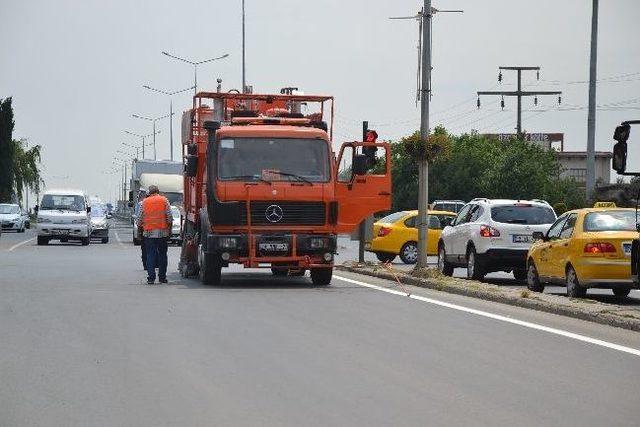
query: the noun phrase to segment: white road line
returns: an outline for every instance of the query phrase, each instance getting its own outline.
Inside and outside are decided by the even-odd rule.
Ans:
[[[114,229],[114,233],[118,242],[120,246],[124,247],[124,245],[122,241],[119,236],[118,232],[115,230]]]
[[[14,245],[7,250],[10,252],[16,249],[21,246],[26,244],[37,239],[34,236],[33,238],[23,241]]]
[[[412,299],[468,313],[533,329],[538,330],[592,344],[623,352],[637,356],[640,356],[640,350],[597,339],[582,335],[566,331],[508,317],[492,313],[463,306],[416,295],[409,295],[408,297]],[[339,276],[334,276],[336,279],[350,283],[400,296],[407,297],[406,293],[399,291]]]

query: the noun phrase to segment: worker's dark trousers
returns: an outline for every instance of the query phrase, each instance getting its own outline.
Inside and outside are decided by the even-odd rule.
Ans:
[[[166,278],[167,262],[168,238],[154,238],[144,237],[144,243],[146,250],[147,259],[146,263],[148,275],[148,280],[154,281],[156,277],[155,270],[156,264],[158,268],[158,276],[161,280]]]

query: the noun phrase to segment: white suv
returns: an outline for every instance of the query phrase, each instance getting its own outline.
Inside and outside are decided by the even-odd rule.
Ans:
[[[438,243],[438,269],[445,275],[452,275],[454,267],[467,267],[467,278],[482,280],[487,273],[498,271],[512,272],[517,280],[526,280],[526,258],[528,250],[533,242],[532,234],[537,231],[545,232],[556,219],[556,214],[550,205],[542,200],[504,200],[474,199],[463,208],[451,225],[444,228]]]

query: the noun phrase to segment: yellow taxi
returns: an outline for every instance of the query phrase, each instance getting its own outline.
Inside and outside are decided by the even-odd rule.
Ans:
[[[631,277],[631,255],[632,241],[638,237],[636,226],[636,213],[634,209],[616,208],[587,208],[566,212],[555,221],[546,233],[533,233],[535,241],[527,255],[527,282],[529,290],[543,292],[545,284],[564,284],[567,288],[567,295],[571,297],[585,297],[588,288],[600,288],[611,289],[617,297],[626,297],[632,288],[637,288]]]
[[[405,264],[413,264],[417,262],[418,256],[417,242],[418,238],[418,232],[416,222],[418,214],[418,210],[395,212],[374,223],[373,230],[373,239],[365,245],[367,251],[375,253],[380,262],[392,262],[398,254]],[[443,228],[451,223],[455,217],[456,213],[445,211],[429,211],[428,212],[428,242],[427,255],[437,255],[437,244]]]

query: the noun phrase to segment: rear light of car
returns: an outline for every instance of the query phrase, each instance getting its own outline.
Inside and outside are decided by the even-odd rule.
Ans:
[[[499,237],[501,233],[497,229],[487,225],[481,225],[480,228],[480,236],[483,237]]]
[[[584,248],[585,253],[595,254],[608,253],[613,253],[617,252],[613,244],[606,242],[594,242],[590,243],[587,243]]]
[[[392,228],[381,226],[378,232],[378,237],[384,237],[390,234]]]

